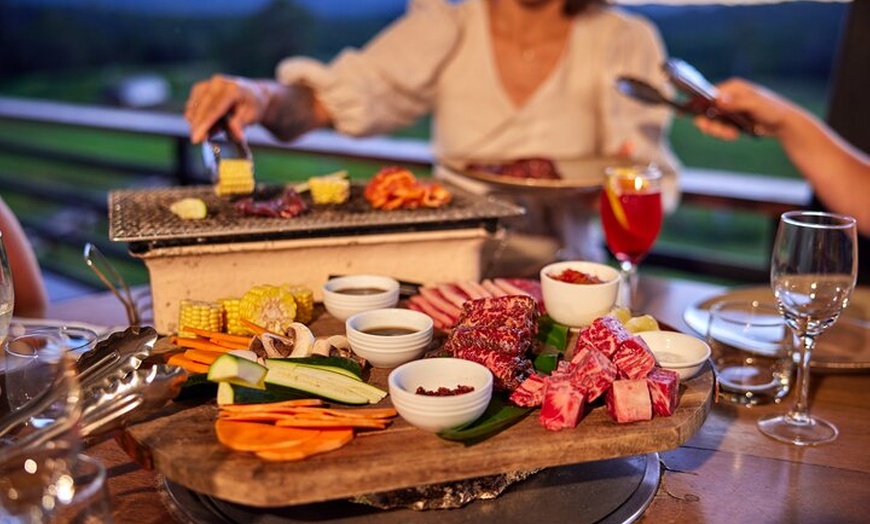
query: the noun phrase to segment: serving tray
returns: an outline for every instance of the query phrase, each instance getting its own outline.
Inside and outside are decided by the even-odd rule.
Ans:
[[[711,406],[714,379],[708,364],[700,374],[681,384],[679,407],[671,417],[656,417],[648,422],[617,424],[611,421],[603,406],[596,406],[574,429],[555,432],[545,430],[538,420],[538,410],[494,437],[470,446],[446,440],[414,428],[398,417],[387,430],[359,434],[351,443],[336,451],[310,457],[300,462],[264,462],[252,454],[230,451],[217,441],[214,428],[218,408],[213,401],[198,405],[175,403],[155,418],[129,426],[119,440],[130,455],[146,467],[152,467],[171,481],[196,492],[230,502],[256,507],[276,507],[325,501],[410,487],[521,470],[528,470],[658,452],[679,447],[701,427]],[[313,323],[311,331],[320,336],[341,331],[340,324],[333,319]],[[386,389],[387,370],[372,371],[369,381]],[[389,406],[389,396],[380,405]]]

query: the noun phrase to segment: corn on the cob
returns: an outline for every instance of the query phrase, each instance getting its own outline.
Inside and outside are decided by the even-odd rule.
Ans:
[[[348,180],[346,171],[341,171],[332,174],[309,178],[308,185],[312,200],[314,204],[341,204],[347,201],[350,195],[350,181]]]
[[[209,330],[212,331],[221,331],[223,326],[223,309],[220,304],[215,302],[188,300],[182,300],[180,304],[179,313],[179,329],[183,327],[189,327]],[[196,337],[196,334],[179,331],[177,336],[191,338]]]
[[[252,161],[247,159],[227,158],[229,159],[220,159],[218,167],[218,179],[215,187],[215,191],[218,196],[237,195],[241,194],[245,195],[253,193],[255,184]]]
[[[288,284],[284,286],[292,295],[296,303],[296,322],[307,324],[313,320],[313,312],[314,306],[313,291],[309,288],[303,285]]]
[[[246,291],[240,300],[239,307],[240,318],[241,318],[279,334],[284,334],[296,318],[297,309],[295,300],[292,294],[282,287],[273,285],[258,285]]]
[[[218,300],[223,309],[223,317],[224,329],[226,333],[236,335],[247,335],[251,334],[250,330],[240,322],[240,316],[239,307],[240,299],[236,298],[227,298]]]

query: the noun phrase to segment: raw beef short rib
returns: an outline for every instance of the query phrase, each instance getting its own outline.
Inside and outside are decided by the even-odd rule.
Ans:
[[[679,374],[675,371],[657,367],[647,375],[647,380],[654,414],[660,416],[671,416],[675,411],[678,404],[679,382]]]
[[[653,415],[648,383],[646,379],[619,379],[614,381],[611,388],[606,395],[606,408],[608,413],[615,422],[622,423],[651,420]]]

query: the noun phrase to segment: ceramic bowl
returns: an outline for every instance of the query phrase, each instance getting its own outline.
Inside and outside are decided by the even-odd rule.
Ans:
[[[372,366],[380,368],[392,368],[421,357],[431,343],[433,336],[433,319],[427,315],[409,309],[397,308],[383,308],[358,313],[345,320],[346,334],[352,350],[359,356],[365,358]]]
[[[354,314],[369,310],[395,307],[399,299],[399,282],[390,277],[374,275],[353,275],[333,278],[327,281],[322,287],[323,303],[327,311],[338,320],[344,321]]]
[[[544,306],[548,315],[556,322],[571,327],[581,327],[589,325],[597,318],[610,313],[616,301],[619,282],[619,272],[614,268],[604,264],[585,261],[565,261],[551,264],[541,269],[540,274]],[[591,284],[579,284],[564,282],[556,278],[566,270],[572,270],[594,276],[603,281],[603,283]]]
[[[646,331],[637,333],[647,344],[661,367],[678,372],[681,380],[686,380],[696,375],[710,356],[711,350],[708,344],[700,338],[690,335],[672,331]]]
[[[472,422],[481,416],[489,404],[492,394],[493,380],[492,373],[484,366],[468,360],[447,357],[443,358],[428,358],[407,363],[394,369],[388,376],[388,387],[392,404],[403,419],[422,430],[433,432],[437,432],[456,427]],[[458,386],[470,386],[474,390],[464,393],[441,396],[418,394],[417,389],[421,387],[428,391],[436,391],[440,388],[454,389]]]

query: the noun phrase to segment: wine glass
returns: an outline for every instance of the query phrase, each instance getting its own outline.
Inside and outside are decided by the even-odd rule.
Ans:
[[[601,193],[600,211],[601,221],[608,247],[620,265],[620,286],[616,305],[632,308],[637,282],[636,273],[638,264],[647,254],[657,238],[662,225],[661,172],[654,164],[645,166],[613,167],[607,169],[604,187]]]
[[[73,359],[69,355],[57,333],[33,332],[8,340],[4,349],[6,360],[5,381],[7,396],[11,411],[0,418],[0,522],[49,522],[57,507],[59,490],[68,483],[70,469],[82,445],[80,432],[81,394]]]
[[[803,446],[830,442],[838,436],[838,430],[834,425],[809,413],[809,384],[810,362],[817,337],[836,322],[841,312],[847,305],[857,280],[857,243],[856,220],[848,216],[829,213],[806,211],[790,211],[781,216],[774,244],[771,265],[771,284],[780,312],[797,337],[799,354],[795,401],[789,412],[779,415],[769,415],[759,419],[758,426],[762,433],[780,441]]]
[[[3,239],[2,232],[0,232],[0,347],[4,344],[7,336],[10,323],[13,315],[14,303],[14,290],[9,261],[4,244]]]

